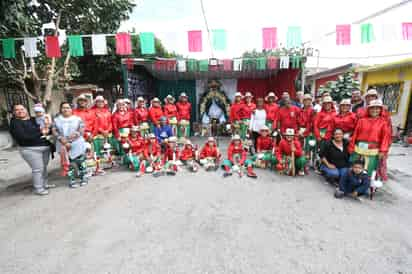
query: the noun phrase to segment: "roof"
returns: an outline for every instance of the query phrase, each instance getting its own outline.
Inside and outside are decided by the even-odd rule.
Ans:
[[[134,58],[132,59],[123,59],[122,63],[127,65],[128,60],[132,60],[134,65],[143,68],[148,72],[155,78],[161,80],[187,80],[210,79],[216,78],[223,79],[236,79],[240,78],[259,79],[264,79],[276,76],[279,70],[275,69],[257,70],[227,71],[220,70],[197,71],[187,71],[181,72],[174,70],[170,71],[166,70],[156,70],[153,61],[143,59],[139,58]],[[177,60],[172,58],[156,58],[156,60]]]
[[[309,75],[306,77],[307,81],[313,80],[330,76],[342,73],[355,68],[355,69],[360,66],[359,64],[355,63],[350,63],[348,64],[330,69],[325,70],[320,72]]]
[[[363,67],[358,68],[357,71],[360,72],[370,72],[380,70],[384,70],[406,66],[412,65],[412,58],[408,58],[404,59],[388,63],[375,65]]]

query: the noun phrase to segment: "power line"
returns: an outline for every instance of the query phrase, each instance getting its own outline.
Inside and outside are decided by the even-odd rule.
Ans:
[[[204,7],[203,0],[200,0],[201,8],[205,24],[207,32],[209,44],[211,52],[211,55],[213,59],[214,57],[213,49],[210,37],[210,32],[207,19],[206,16],[205,10]]]
[[[408,53],[392,54],[384,55],[370,56],[366,56],[362,57],[362,56],[355,57],[353,56],[349,57],[325,56],[307,56],[310,58],[330,59],[365,59],[376,58],[395,57],[412,55],[412,51]]]

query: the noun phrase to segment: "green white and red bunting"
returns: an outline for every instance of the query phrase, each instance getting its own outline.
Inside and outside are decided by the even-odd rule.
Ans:
[[[129,56],[133,54],[133,48],[140,49],[140,53],[147,56],[156,54],[155,45],[155,34],[152,32],[143,32],[141,33],[94,34],[69,35],[68,40],[69,52],[72,57],[79,57],[83,56],[85,52],[92,52],[92,55],[104,55],[108,54],[107,43],[107,37],[114,37],[116,44],[116,54],[124,56]],[[402,33],[402,40],[412,41],[412,22],[405,22],[397,25],[373,25],[370,23],[366,23],[355,25],[346,24],[336,25],[336,45],[343,46],[348,46],[358,41],[360,43],[372,43],[382,41],[392,41],[396,40],[396,33]],[[1,38],[0,42],[2,49],[1,53],[3,58],[16,58],[16,49],[23,48],[25,57],[30,58],[39,57],[38,42],[45,43],[45,56],[52,58],[58,58],[62,55],[60,47],[55,36],[46,36],[43,37]],[[284,41],[287,49],[303,47],[302,33],[304,29],[299,26],[289,26],[286,31],[281,33],[286,33],[286,37],[278,37],[279,32],[277,27],[266,27],[259,30],[261,37],[261,48],[264,50],[272,50],[278,48],[280,41]],[[205,39],[202,39],[203,35],[202,30],[192,30],[187,32],[187,48],[188,52],[202,52],[204,48]],[[223,29],[212,29],[212,36],[211,46],[213,50],[221,51],[228,50],[227,39],[227,31]],[[91,50],[84,50],[84,38],[91,38]],[[361,36],[355,38],[352,31],[355,26],[359,27]],[[133,43],[132,36],[140,35],[139,44]],[[237,63],[234,66],[237,70],[241,64]]]

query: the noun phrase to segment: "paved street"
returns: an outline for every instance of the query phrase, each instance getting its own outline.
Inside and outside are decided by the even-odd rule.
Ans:
[[[258,170],[259,180],[234,177],[223,179],[221,171],[208,174],[203,170],[196,174],[191,174],[184,171],[173,177],[154,178],[147,176],[136,179],[133,173],[126,171],[109,172],[106,176],[94,177],[88,186],[73,190],[66,187],[66,181],[53,175],[58,186],[48,197],[33,196],[26,184],[14,184],[0,191],[0,273],[224,273],[412,273],[412,200],[407,185],[410,180],[408,176],[400,177],[400,181],[391,181],[374,201],[366,200],[359,202],[349,199],[337,200],[333,198],[333,188],[325,184],[316,174],[303,178],[286,178],[267,171]]]

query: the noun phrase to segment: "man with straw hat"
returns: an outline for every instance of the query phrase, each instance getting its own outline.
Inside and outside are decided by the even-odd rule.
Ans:
[[[298,119],[299,129],[299,137],[303,139],[304,151],[307,159],[310,159],[313,165],[316,157],[316,139],[313,134],[313,123],[316,113],[313,107],[312,102],[312,96],[309,94],[305,94],[303,98],[303,107],[301,111]]]
[[[87,97],[83,94],[82,94],[76,98],[76,107],[73,111],[73,115],[75,115],[79,117],[83,120],[85,126],[84,131],[84,137],[86,141],[91,141],[93,131],[94,119],[94,115],[93,111],[89,109],[89,101]]]
[[[164,112],[164,114],[168,120],[168,124],[172,127],[174,137],[175,136],[177,136],[177,118],[178,114],[177,112],[177,108],[175,104],[175,98],[169,94],[169,95],[166,96],[165,100],[165,104],[163,108]]]
[[[140,130],[140,133],[142,137],[146,137],[150,130],[149,121],[149,113],[147,107],[146,109],[145,99],[142,97],[138,97],[137,100],[137,105],[134,112],[134,120],[135,124],[139,126]]]
[[[296,173],[300,176],[304,176],[305,174],[304,170],[306,162],[306,158],[303,153],[300,142],[295,137],[295,129],[287,129],[283,134],[283,138],[280,142],[276,151],[277,165],[277,169],[287,175],[295,175]]]
[[[301,109],[298,107],[294,105],[292,105],[292,102],[289,96],[285,96],[284,98],[283,96],[283,105],[279,108],[277,116],[277,120],[279,125],[279,131],[284,133],[287,128],[293,128],[296,132],[298,129],[298,117],[299,119]],[[274,129],[278,128],[274,125]]]
[[[362,98],[361,91],[359,90],[353,90],[351,96],[351,101],[352,109],[351,109],[353,113],[356,113],[359,108],[363,108],[364,106],[364,102]]]
[[[104,144],[109,143],[114,150],[119,151],[119,143],[114,137],[112,133],[112,115],[110,111],[106,106],[106,102],[103,96],[98,95],[95,99],[93,111],[95,118],[94,117],[93,134],[93,145],[95,153],[98,157],[102,157],[104,152]]]
[[[364,159],[366,168],[369,176],[372,176],[376,171],[378,167],[379,159],[383,159],[388,152],[391,141],[391,136],[387,120],[382,116],[383,108],[383,104],[381,100],[374,100],[368,103],[368,116],[359,120],[356,126],[348,148],[349,152],[352,153],[351,160]]]
[[[191,104],[188,100],[188,98],[187,94],[183,92],[184,93],[181,93],[179,97],[179,101],[176,103],[178,124],[178,134],[177,136],[182,140],[190,136],[190,130],[191,112],[192,108]]]
[[[234,98],[234,100],[230,107],[229,120],[231,124],[233,133],[236,134],[240,135],[240,136],[243,141],[246,137],[246,131],[244,125],[242,128],[242,122],[243,124],[242,118],[244,118],[246,110],[246,106],[242,100],[242,95],[240,92],[236,92]]]
[[[150,119],[152,132],[154,132],[154,128],[159,127],[160,127],[160,121],[159,121],[161,117],[164,117],[164,114],[162,109],[160,100],[156,97],[151,100],[151,105],[149,109],[149,117]]]
[[[133,117],[132,113],[129,112],[126,105],[123,100],[118,100],[117,104],[117,108],[115,112],[115,113],[112,114],[112,123],[113,133],[116,139],[120,141],[119,149],[117,152],[120,156],[124,156],[125,152],[123,148],[122,144],[125,144],[129,135],[130,129],[133,125]]]
[[[263,126],[260,130],[260,135],[257,139],[256,144],[256,153],[252,158],[252,159],[255,163],[256,168],[257,167],[264,168],[271,167],[276,165],[276,158],[274,154],[275,150],[275,144],[270,135],[270,131],[268,127],[267,126]]]
[[[247,152],[244,148],[241,139],[239,135],[234,135],[230,144],[227,151],[228,155],[228,159],[225,159],[222,164],[222,167],[224,171],[224,177],[232,175],[232,171],[237,172],[241,178],[243,175],[243,168],[246,167],[247,171],[247,176],[251,178],[257,178],[257,176],[253,170],[253,161],[247,159]]]
[[[265,104],[266,118],[266,125],[272,132],[273,128],[277,128],[277,120],[279,108],[278,104],[275,102],[277,98],[274,92],[269,92],[265,99],[266,99],[267,103]]]

